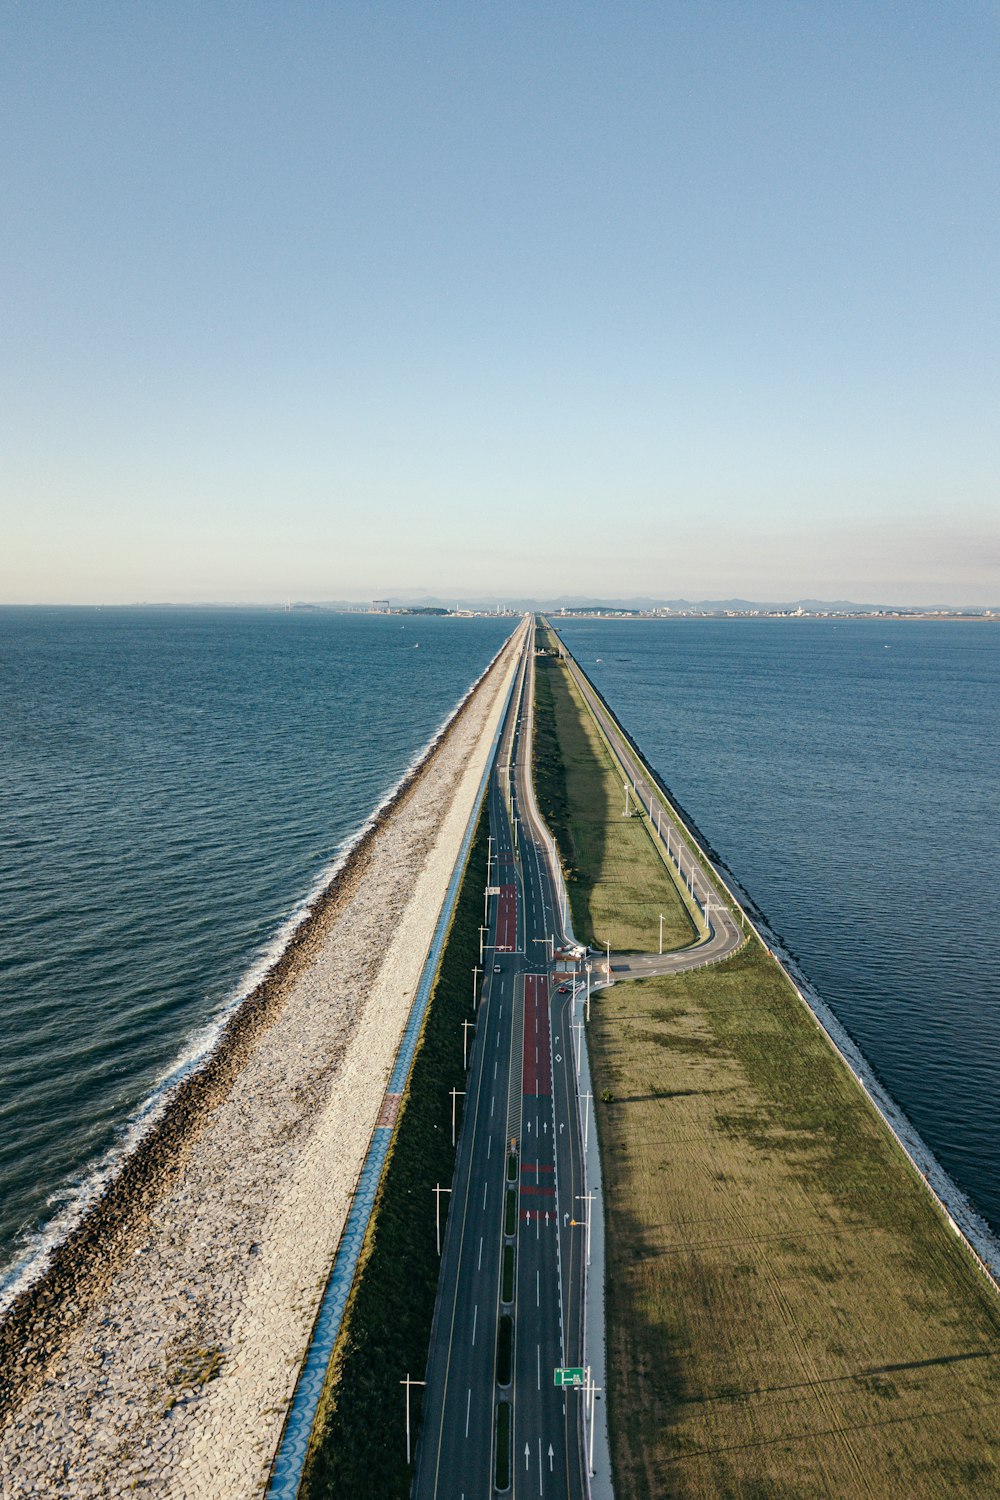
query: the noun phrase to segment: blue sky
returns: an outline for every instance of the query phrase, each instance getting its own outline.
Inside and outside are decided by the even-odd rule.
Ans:
[[[1000,601],[1000,154],[1000,6],[964,0],[936,3],[435,4],[53,3],[0,8],[0,481],[0,601],[256,600],[382,596],[389,592],[789,597],[995,603]]]

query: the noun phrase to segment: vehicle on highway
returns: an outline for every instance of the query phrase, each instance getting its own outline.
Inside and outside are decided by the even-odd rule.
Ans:
[[[494,974],[497,974],[501,973],[501,966],[499,963],[495,963],[493,969]]]

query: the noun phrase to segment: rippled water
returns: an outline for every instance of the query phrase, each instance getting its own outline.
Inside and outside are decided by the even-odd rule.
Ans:
[[[382,618],[257,611],[0,609],[0,1271],[85,1183],[164,1076],[205,1044],[213,1023],[287,929],[289,919],[497,650],[512,626],[503,619]]]
[[[995,1229],[1000,1229],[1000,812],[998,808],[998,745],[1000,741],[1000,628],[990,624],[843,621],[566,621],[561,628],[568,643],[671,790],[755,900],[940,1160]]]

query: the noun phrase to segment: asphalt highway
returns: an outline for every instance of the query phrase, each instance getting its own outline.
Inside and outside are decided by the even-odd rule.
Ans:
[[[529,631],[488,792],[491,843],[481,987],[476,995],[476,1024],[445,1237],[413,1491],[416,1500],[478,1500],[501,1493],[551,1500],[584,1500],[587,1491],[581,1390],[555,1385],[555,1370],[581,1367],[589,1203],[584,1198],[571,964],[560,956],[574,941],[559,906],[549,846],[530,787],[535,632]],[[661,955],[612,954],[613,979],[697,968],[734,952],[746,938],[707,878],[701,856],[670,813],[661,791],[571,656],[568,666],[623,768],[636,801],[660,824],[678,872],[706,914],[707,936],[685,949]],[[506,1405],[510,1423],[509,1466],[498,1452],[498,1410]]]
[[[586,1229],[575,1064],[569,1017],[570,995],[552,957],[564,939],[553,884],[524,777],[531,772],[521,755],[525,713],[530,712],[533,666],[533,631],[528,631],[523,661],[488,792],[492,843],[484,966],[456,1168],[442,1250],[442,1266],[417,1455],[414,1494],[420,1500],[479,1500],[499,1492],[545,1500],[582,1500],[586,1491],[581,1424],[582,1391],[555,1386],[555,1369],[580,1366]],[[508,1402],[511,1429],[508,1483],[498,1492],[497,1411]]]

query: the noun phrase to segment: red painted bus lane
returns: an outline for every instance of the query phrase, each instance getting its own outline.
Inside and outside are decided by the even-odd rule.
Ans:
[[[548,1004],[548,983],[545,975],[526,975],[524,982],[524,1021],[522,1067],[522,1090],[525,1097],[551,1096],[552,1090]]]

